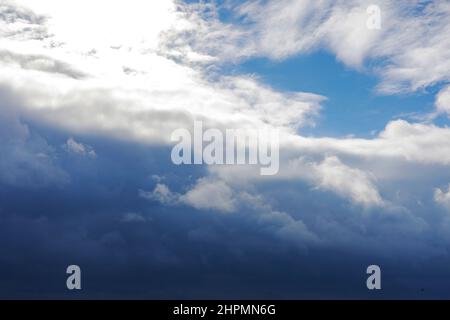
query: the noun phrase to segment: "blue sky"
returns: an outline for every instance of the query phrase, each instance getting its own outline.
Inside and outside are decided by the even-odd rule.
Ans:
[[[439,89],[435,88],[405,95],[385,95],[377,93],[375,89],[378,81],[377,77],[367,70],[357,71],[347,67],[341,63],[331,54],[323,52],[293,57],[283,61],[274,61],[263,58],[251,59],[233,67],[234,72],[253,74],[261,78],[264,83],[283,91],[303,91],[319,93],[327,97],[327,101],[323,103],[323,110],[314,128],[305,128],[302,132],[307,135],[322,136],[341,136],[354,135],[361,137],[370,138],[374,133],[383,130],[386,123],[393,119],[433,112],[435,95]]]
[[[308,1],[304,0],[250,1],[118,1],[106,7],[103,3],[84,0],[57,3],[53,1],[9,0],[0,3],[0,243],[0,298],[263,298],[282,299],[315,298],[449,298],[450,161],[450,64],[450,5],[440,1]],[[178,129],[190,129],[200,119],[207,129],[269,128],[280,131],[280,171],[272,176],[263,176],[251,165],[174,165],[171,159],[171,133]],[[66,267],[72,264],[81,266],[83,291],[66,290]],[[382,291],[369,291],[366,286],[366,266],[378,264],[382,271]],[[376,3],[382,17],[380,30],[367,27],[367,7]]]

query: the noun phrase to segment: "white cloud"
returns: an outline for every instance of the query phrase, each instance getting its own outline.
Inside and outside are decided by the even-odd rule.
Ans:
[[[169,189],[167,185],[159,183],[158,183],[152,192],[148,192],[143,190],[139,190],[139,195],[144,198],[150,200],[159,202],[163,204],[169,205],[173,205],[178,203],[179,201],[180,195],[176,193],[174,193]]]
[[[427,172],[433,167],[443,170],[450,165],[450,128],[422,123],[410,123],[404,120],[391,121],[376,137],[370,139],[352,138],[323,138],[303,137],[287,133],[281,137],[280,154],[280,173],[271,177],[260,177],[257,168],[249,167],[224,167],[214,166],[210,168],[211,172],[219,176],[230,185],[237,186],[258,182],[277,180],[299,180],[307,182],[316,188],[334,192],[356,204],[367,206],[382,206],[388,203],[382,198],[379,191],[388,183],[396,181],[405,181],[415,178],[424,180]]]
[[[184,203],[198,209],[212,209],[224,212],[232,212],[236,210],[236,206],[232,189],[223,181],[215,179],[203,178],[205,179],[199,179],[194,187],[179,198]]]
[[[437,96],[436,101],[436,109],[437,113],[442,113],[447,114],[448,117],[450,117],[450,86],[447,86],[441,90]]]
[[[245,189],[238,190],[231,187],[218,176],[212,177],[199,178],[195,185],[184,194],[175,193],[171,191],[168,186],[158,183],[152,192],[140,191],[140,195],[145,198],[153,201],[157,201],[166,205],[185,205],[202,210],[211,210],[224,213],[231,213],[246,212],[254,221],[255,225],[264,230],[303,249],[312,244],[317,245],[322,242],[317,235],[310,231],[303,221],[299,219],[294,219],[289,213],[274,210],[264,199],[261,195],[248,193]]]
[[[66,142],[63,147],[68,153],[75,154],[92,158],[96,158],[96,153],[94,149],[90,146],[76,141],[72,138],[69,138]]]
[[[372,206],[383,206],[384,202],[381,197],[374,182],[372,177],[367,173],[361,170],[349,167],[343,164],[337,157],[333,156],[334,157],[327,157],[321,164],[313,164],[311,168],[314,169],[316,184],[319,188],[333,191],[342,196],[351,199],[354,203],[369,207]]]
[[[291,130],[311,122],[320,109],[321,96],[301,93],[282,93],[261,85],[257,79],[241,76],[223,77],[211,82],[205,77],[204,71],[174,62],[153,52],[139,51],[139,45],[125,49],[100,48],[96,54],[86,56],[70,46],[72,38],[68,37],[65,49],[45,47],[46,41],[27,41],[30,48],[23,47],[21,42],[13,40],[6,41],[9,54],[4,56],[0,84],[6,90],[19,93],[18,108],[29,117],[76,132],[103,134],[122,139],[150,143],[168,143],[171,131],[180,127],[191,127],[193,118],[202,119],[207,126],[224,127],[254,127],[268,123],[273,126]],[[447,129],[431,125],[411,124],[400,120],[391,122],[380,136],[374,139],[357,139],[307,138],[291,135],[285,137],[301,151],[341,153],[365,157],[396,157],[412,161],[449,163],[447,148]],[[320,29],[325,15],[332,22],[336,14],[344,14],[346,7],[332,6],[326,1],[309,6],[305,13],[301,8],[306,8],[304,2],[298,1],[291,10],[285,10],[281,3],[269,1],[266,7],[259,2],[239,7],[239,12],[246,14],[253,24],[264,24],[268,13],[287,15],[289,19],[282,23],[300,20],[300,25]],[[65,77],[39,65],[28,66],[14,61],[29,61],[37,56],[46,57],[89,76],[81,79]],[[172,16],[176,26],[193,23],[163,6],[162,10]],[[65,16],[61,4],[52,10],[50,2],[43,7],[48,14]],[[132,75],[122,72],[124,64],[140,72]],[[92,6],[89,14],[99,13],[100,7]],[[56,19],[50,26],[57,30],[60,19]],[[155,32],[159,34],[167,26],[163,23]],[[40,55],[27,53],[35,48]],[[208,22],[204,20],[205,28],[210,28]],[[303,34],[300,29],[291,34]],[[273,50],[278,50],[280,46],[272,46]],[[324,6],[329,9],[319,13]],[[347,48],[345,52],[356,52]],[[13,61],[7,57],[18,57]],[[395,10],[388,6],[386,11]],[[357,6],[363,8],[361,3]]]
[[[355,204],[365,207],[380,207],[386,204],[380,195],[376,183],[376,177],[367,171],[345,165],[337,156],[327,156],[321,161],[302,157],[284,159],[279,174],[271,177],[261,177],[256,170],[254,171],[236,167],[213,167],[212,172],[231,185],[236,187],[240,187],[251,182],[261,182],[275,180],[287,181],[292,180],[304,181],[308,183],[318,190],[326,191],[330,191]]]
[[[37,14],[28,8],[19,5],[11,1],[3,0],[0,4],[0,38],[12,38],[18,40],[41,40],[48,37],[48,31],[46,27],[46,16]]]
[[[447,190],[438,188],[435,189],[434,198],[437,203],[445,207],[450,209],[450,183],[449,186],[448,185]]]
[[[149,192],[141,190],[139,192],[140,196],[149,200],[156,201],[166,205],[178,205],[182,204],[203,210],[215,210],[221,212],[232,212],[236,209],[235,205],[236,203],[234,192],[224,181],[207,178],[202,178],[197,181],[195,185],[184,194],[181,194],[171,191],[167,185],[158,182],[153,191]]]
[[[345,139],[331,138],[313,138],[293,137],[290,141],[295,149],[310,153],[331,153],[357,157],[361,159],[373,162],[391,160],[429,164],[433,164],[450,165],[450,128],[437,126],[432,124],[418,123],[411,123],[404,120],[395,120],[388,123],[383,131],[376,137],[372,139],[367,139],[349,138]]]
[[[298,0],[270,0],[268,1],[235,2],[227,7],[234,18],[225,23],[219,20],[218,15],[210,12],[216,10],[212,4],[190,4],[184,6],[185,17],[192,23],[174,28],[171,39],[178,38],[172,49],[182,54],[189,48],[204,55],[219,57],[223,61],[232,61],[254,56],[264,56],[277,60],[322,49],[328,50],[346,65],[359,69],[366,66],[381,78],[378,90],[384,93],[394,93],[419,90],[438,83],[450,81],[450,41],[447,35],[450,31],[450,3],[443,1],[438,1],[402,0],[396,1],[382,0],[375,3],[370,0],[328,0],[320,1]],[[367,28],[368,13],[367,8],[374,4],[380,7],[382,21],[380,31]]]
[[[176,9],[173,1],[155,1],[151,2],[140,0],[117,0],[111,3],[107,3],[100,1],[78,0],[68,0],[61,2],[50,0],[42,0],[38,2],[31,0],[17,0],[13,2],[32,10],[38,14],[48,17],[48,28],[54,39],[63,42],[68,46],[72,46],[80,50],[89,50],[97,48],[105,48],[111,46],[132,46],[143,45],[147,48],[157,49],[159,33],[175,22]]]
[[[146,75],[132,77],[120,74],[117,84],[105,86],[98,85],[98,79],[75,80],[51,74],[40,74],[11,67],[5,67],[0,78],[0,86],[8,90],[20,91],[22,100],[20,106],[22,112],[28,116],[51,125],[82,133],[88,132],[112,136],[120,139],[137,141],[148,144],[157,143],[169,143],[172,131],[180,127],[191,128],[194,118],[202,119],[205,125],[222,128],[249,127],[262,126],[267,124],[277,127],[295,128],[312,122],[312,117],[318,113],[320,101],[324,99],[317,95],[299,93],[285,94],[279,93],[258,83],[255,79],[243,77],[222,78],[214,84],[206,82],[198,72],[187,69],[161,57],[149,56],[148,61],[154,61],[157,72]],[[165,75],[164,79],[158,76]]]
[[[19,22],[6,17],[6,12],[20,16],[25,9],[28,15],[46,18],[28,18],[49,32],[41,40],[21,39],[11,36],[0,39],[1,50],[0,55],[0,88],[17,95],[17,106],[21,113],[35,120],[78,133],[91,133],[111,136],[119,139],[137,141],[148,144],[169,142],[171,131],[181,127],[191,127],[194,118],[200,119],[208,126],[233,128],[237,127],[270,125],[294,129],[312,122],[320,108],[321,96],[307,93],[281,93],[260,83],[255,77],[243,76],[222,76],[211,81],[206,71],[175,62],[165,56],[160,42],[168,28],[186,22],[175,10],[175,4],[171,1],[152,3],[145,1],[118,1],[107,8],[101,3],[70,1],[63,4],[47,1],[38,5],[33,1],[21,0],[10,4],[0,16],[0,21],[6,26],[14,25]],[[79,16],[83,16],[83,24],[78,23]]]

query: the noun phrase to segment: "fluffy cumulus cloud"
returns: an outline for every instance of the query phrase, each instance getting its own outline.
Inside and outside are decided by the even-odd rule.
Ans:
[[[201,209],[217,209],[226,212],[230,212],[235,210],[235,206],[233,198],[233,191],[227,184],[222,181],[209,181],[202,179],[197,182],[196,186],[181,197],[182,201],[196,208]],[[215,201],[211,201],[212,198]]]
[[[200,178],[195,185],[184,194],[179,194],[171,191],[167,185],[159,183],[156,185],[153,191],[149,192],[142,190],[139,193],[141,197],[151,200],[159,202],[163,204],[172,205],[183,204],[191,206],[197,209],[206,210],[211,209],[220,212],[232,212],[236,210],[236,199],[233,191],[224,181],[212,179]]]
[[[370,175],[363,171],[345,166],[336,156],[324,158],[324,161],[318,164],[307,164],[299,167],[299,170],[305,170],[308,172],[312,173],[312,178],[316,185],[320,188],[333,191],[354,202],[366,206],[379,206],[383,205],[383,201],[375,185],[372,180]]]

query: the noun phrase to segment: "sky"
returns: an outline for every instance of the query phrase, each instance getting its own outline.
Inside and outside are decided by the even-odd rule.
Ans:
[[[0,298],[39,299],[55,298],[118,299],[251,299],[450,298],[450,36],[450,3],[445,1],[401,0],[322,0],[191,1],[175,0],[60,1],[0,0]],[[175,165],[171,159],[171,134],[179,128],[192,128],[194,121],[201,121],[206,128],[230,129],[269,128],[280,131],[280,165],[278,174],[263,177],[252,165]],[[66,267],[77,264],[82,269],[82,290],[66,290]],[[382,273],[382,290],[367,290],[367,266],[379,265]],[[368,8],[373,5],[380,9],[380,28],[368,28]]]

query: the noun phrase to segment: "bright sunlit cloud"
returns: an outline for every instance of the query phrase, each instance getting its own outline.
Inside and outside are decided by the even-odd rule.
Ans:
[[[102,1],[76,0],[59,1],[49,0],[36,1],[30,0],[18,0],[17,3],[30,8],[37,13],[49,16],[49,32],[54,34],[56,39],[63,41],[80,49],[87,50],[112,46],[121,46],[144,45],[148,48],[155,49],[157,45],[159,33],[169,27],[175,20],[175,5],[171,0],[157,1],[132,0]]]

